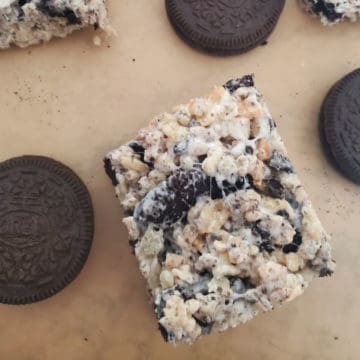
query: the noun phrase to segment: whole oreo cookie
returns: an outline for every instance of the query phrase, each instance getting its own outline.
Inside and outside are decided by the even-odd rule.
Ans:
[[[49,158],[36,156],[23,156],[0,163],[0,302],[8,304],[27,304],[39,301],[54,295],[70,283],[78,275],[86,261],[91,247],[94,229],[93,209],[90,196],[85,186],[78,176],[70,169],[62,164]]]
[[[323,139],[329,148],[331,156],[335,162],[338,169],[351,180],[360,185],[360,69],[357,69],[344,77],[333,86],[326,97],[323,103],[320,116],[320,124],[323,134]]]
[[[243,53],[250,50],[263,43],[273,31],[277,23],[284,6],[286,0],[170,0],[166,0],[166,8],[169,19],[175,30],[189,45],[202,50],[219,55],[227,55]]]

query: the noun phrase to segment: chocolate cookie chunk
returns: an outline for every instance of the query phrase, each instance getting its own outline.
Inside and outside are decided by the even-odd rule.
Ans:
[[[159,225],[169,226],[183,217],[186,213],[195,203],[197,197],[209,190],[210,186],[208,177],[199,169],[195,168],[188,172],[180,170],[147,194],[143,200],[136,206],[134,215],[136,220],[141,224],[152,223]]]
[[[326,97],[323,104],[320,117],[320,125],[323,131],[325,143],[329,147],[332,157],[336,164],[338,169],[351,180],[360,185],[360,70],[359,68],[346,76],[334,85]]]
[[[212,199],[221,199],[234,192],[244,189],[249,189],[253,187],[251,176],[241,177],[237,177],[232,184],[228,180],[223,180],[219,185],[215,179],[208,176],[199,168],[195,167],[189,171],[179,170],[177,172],[148,193],[135,208],[134,215],[137,222],[143,225],[151,223],[165,227],[169,227],[180,219],[184,217],[191,207],[195,205],[197,197],[204,195],[210,195]]]
[[[92,244],[94,229],[93,209],[90,196],[85,186],[78,176],[70,169],[62,164],[49,158],[36,156],[23,156],[0,163],[0,302],[8,304],[27,304],[42,300],[57,293],[74,280],[81,270],[86,261]]]
[[[242,53],[248,51],[265,42],[274,29],[276,25],[285,3],[285,0],[209,0],[205,1],[189,0],[166,0],[166,8],[169,19],[175,30],[189,45],[202,50],[219,55],[226,55]]]

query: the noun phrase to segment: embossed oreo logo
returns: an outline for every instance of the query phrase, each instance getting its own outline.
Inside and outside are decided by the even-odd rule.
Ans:
[[[228,0],[216,0],[218,1],[214,1],[224,6],[235,9],[236,8],[244,8],[244,6],[248,6],[249,4],[253,5],[257,2],[253,0],[244,0],[240,1]],[[269,1],[270,0],[260,0],[261,3],[265,3]]]
[[[196,20],[198,27],[212,33],[217,32],[222,35],[234,35],[241,29],[251,27],[251,22],[255,19],[265,18],[274,10],[268,0],[257,0],[259,1],[249,0],[238,1],[230,0],[209,0],[205,1],[191,0],[184,0],[191,8],[192,14]]]
[[[79,226],[74,221],[78,207],[72,193],[65,190],[69,188],[62,179],[39,169],[25,169],[21,171],[13,170],[9,172],[5,171],[0,179],[0,292],[1,290],[1,281],[16,287],[20,282],[33,283],[49,283],[53,277],[48,275],[55,271],[65,271],[72,258],[74,239],[78,237]]]
[[[45,236],[49,234],[51,230],[50,224],[46,216],[40,215],[35,213],[23,211],[13,211],[1,216],[0,221],[0,243],[5,243],[10,246],[20,247],[27,246],[33,246],[42,242]]]

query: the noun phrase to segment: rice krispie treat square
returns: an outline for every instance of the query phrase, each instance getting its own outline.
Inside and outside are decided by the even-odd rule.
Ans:
[[[255,88],[252,75],[229,81],[225,86],[215,86],[208,96],[197,98],[153,119],[148,127],[141,129],[132,141],[110,152],[105,159],[105,168],[115,187],[116,193],[127,215],[123,220],[129,231],[130,241],[140,265],[140,271],[146,279],[161,332],[167,341],[191,343],[202,335],[225,330],[250,320],[260,311],[269,311],[301,295],[313,278],[332,275],[334,268],[329,240],[289,159],[275,123],[261,95]]]

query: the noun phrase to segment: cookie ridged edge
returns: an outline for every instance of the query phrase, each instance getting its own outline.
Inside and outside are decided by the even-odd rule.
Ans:
[[[360,68],[358,68],[348,74],[337,82],[332,87],[326,96],[322,106],[320,117],[320,122],[322,122],[323,131],[325,139],[330,149],[332,157],[335,161],[337,166],[345,176],[355,183],[360,185],[360,167],[354,166],[354,162],[343,147],[339,143],[338,135],[336,134],[335,123],[337,121],[335,116],[338,97],[342,94],[346,85],[354,79],[358,78],[360,84]]]

